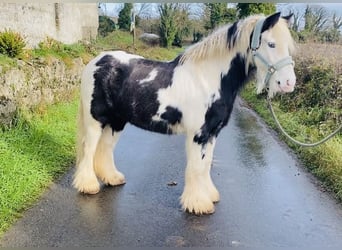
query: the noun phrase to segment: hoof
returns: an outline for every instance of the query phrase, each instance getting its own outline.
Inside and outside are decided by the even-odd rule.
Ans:
[[[214,204],[210,198],[209,197],[199,193],[195,194],[187,195],[185,192],[181,197],[181,202],[182,208],[184,211],[198,215],[207,214],[212,214],[215,212],[215,208]]]
[[[81,191],[82,193],[87,194],[94,195],[98,193],[99,193],[100,189],[101,188],[98,188],[94,187],[94,188]]]
[[[125,178],[125,177],[121,172],[117,171],[116,172],[108,176],[103,177],[101,178],[104,184],[112,186],[117,186],[122,185],[126,183]]]
[[[84,174],[84,172],[77,172],[75,175],[73,182],[73,185],[79,192],[87,194],[97,194],[100,190],[100,184],[94,174],[90,175]]]
[[[213,203],[216,203],[220,201],[220,195],[216,188],[214,188],[210,190],[210,198]]]
[[[89,194],[97,194],[100,190],[100,185],[97,180],[96,183],[78,183],[74,182],[74,186],[80,193]]]

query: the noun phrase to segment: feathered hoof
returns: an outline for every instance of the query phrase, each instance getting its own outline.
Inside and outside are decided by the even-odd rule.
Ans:
[[[80,174],[76,174],[74,178],[73,185],[79,192],[86,194],[97,194],[100,190],[100,184],[97,179],[95,175],[93,176],[83,176]]]
[[[125,178],[125,177],[121,172],[117,171],[114,172],[114,173],[108,176],[103,177],[101,178],[104,184],[112,186],[124,185],[126,183]]]
[[[217,189],[214,186],[208,189],[209,191],[209,195],[212,202],[215,203],[219,202],[220,198],[220,195]]]
[[[210,198],[209,197],[202,194],[197,193],[193,193],[190,195],[184,192],[181,197],[181,202],[182,208],[184,211],[198,215],[207,214],[212,214],[215,212],[215,208],[214,204]]]
[[[74,186],[80,193],[89,194],[96,194],[100,191],[100,187],[99,183],[93,184],[74,184]]]

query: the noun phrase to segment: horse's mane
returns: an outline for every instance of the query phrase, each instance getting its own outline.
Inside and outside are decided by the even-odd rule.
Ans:
[[[181,57],[179,62],[183,63],[187,61],[191,61],[196,62],[207,59],[211,57],[221,57],[227,55],[227,53],[231,53],[233,50],[242,52],[246,52],[249,46],[251,33],[252,33],[257,21],[261,18],[265,17],[262,15],[253,15],[239,21],[233,24],[224,25],[216,30],[208,36],[201,41],[187,48]],[[280,36],[283,40],[286,39],[288,43],[290,51],[294,51],[294,42],[288,29],[286,21],[280,18],[279,22],[273,28],[275,36]]]

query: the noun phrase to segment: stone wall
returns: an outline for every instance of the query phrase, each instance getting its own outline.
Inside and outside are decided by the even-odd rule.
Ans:
[[[41,104],[49,104],[61,99],[66,100],[65,96],[70,95],[75,89],[79,87],[80,77],[84,65],[81,59],[74,59],[71,65],[66,65],[62,60],[51,58],[42,58],[38,60],[27,62],[19,60],[18,65],[13,67],[8,66],[0,66],[0,125],[10,125],[18,109],[35,107]],[[27,43],[28,47],[35,47],[47,37],[49,37],[67,44],[75,43],[80,40],[89,40],[96,37],[98,25],[98,8],[96,3],[0,3],[0,30],[9,29],[16,31],[23,35]]]
[[[28,109],[43,104],[45,105],[53,103],[59,100],[64,100],[79,87],[81,73],[85,65],[80,58],[73,60],[72,65],[67,65],[61,60],[53,58],[42,59],[28,63],[20,60],[17,67],[5,68],[0,67],[0,125],[10,125],[14,118],[18,109]]]
[[[67,44],[74,43],[80,40],[89,40],[96,37],[98,25],[98,5],[95,3],[0,3],[0,31],[6,29],[11,29],[18,32],[24,36],[28,47],[35,47],[40,41],[44,40],[47,36]]]

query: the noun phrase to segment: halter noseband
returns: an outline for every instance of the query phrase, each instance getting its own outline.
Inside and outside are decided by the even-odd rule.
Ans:
[[[255,62],[255,58],[258,58],[263,64],[267,66],[268,69],[265,78],[264,82],[267,86],[268,84],[270,79],[273,74],[278,70],[282,68],[287,65],[294,65],[294,61],[293,61],[291,56],[288,56],[280,60],[276,63],[275,64],[271,64],[256,50],[258,50],[260,46],[261,41],[260,43],[261,32],[265,19],[266,18],[261,18],[257,23],[254,29],[251,43],[251,47],[253,58],[254,64]]]

